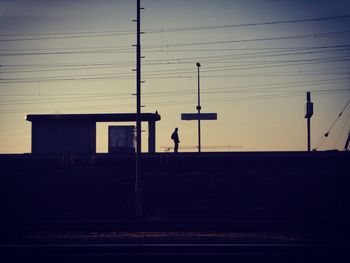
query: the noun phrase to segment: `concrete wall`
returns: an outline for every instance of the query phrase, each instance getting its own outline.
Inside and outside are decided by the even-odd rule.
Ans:
[[[328,216],[346,220],[350,198],[349,191],[350,185],[347,171],[350,158],[350,153],[318,153],[244,153],[162,154],[144,154],[142,164],[144,184],[144,203],[145,213],[149,215],[165,215],[187,214],[191,215],[282,216]],[[134,156],[110,156],[101,154],[92,159],[83,156],[75,159],[64,159],[44,157],[32,155],[18,155],[0,156],[0,210],[2,216],[25,215],[50,215],[93,216],[130,215],[134,210],[134,184],[135,160]]]
[[[348,191],[350,183],[347,173],[350,157],[349,153],[259,153],[193,154],[184,154],[178,157],[176,154],[160,155],[156,161],[144,161],[145,190],[145,203],[147,210],[152,213],[177,214],[184,214],[259,215],[308,216],[333,216],[346,213],[350,198]]]
[[[95,154],[96,150],[96,125],[94,121],[78,120],[55,120],[51,121],[45,120],[46,121],[39,120],[32,122],[32,154],[37,154]]]
[[[116,161],[92,163],[90,159],[85,159],[81,161],[65,157],[59,158],[43,158],[32,156],[31,157],[11,158],[0,159],[1,166],[0,171],[0,216],[106,216],[129,215],[133,213],[133,183],[132,168],[133,164],[132,160],[120,158]]]

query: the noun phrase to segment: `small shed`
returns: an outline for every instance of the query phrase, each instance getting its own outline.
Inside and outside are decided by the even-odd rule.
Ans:
[[[29,115],[26,116],[26,120],[32,122],[32,154],[38,154],[96,154],[96,122],[136,122],[136,113],[114,113],[112,114],[51,114]],[[155,152],[156,146],[156,127],[155,123],[161,119],[160,115],[157,113],[141,113],[141,122],[148,122],[148,152],[152,153]]]

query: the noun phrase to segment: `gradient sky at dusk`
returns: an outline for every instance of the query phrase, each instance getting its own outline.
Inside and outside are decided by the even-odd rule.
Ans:
[[[161,152],[172,143],[169,136],[175,127],[179,128],[180,146],[191,146],[185,151],[196,151],[197,139],[197,122],[181,121],[180,114],[186,112],[195,112],[197,101],[197,74],[196,61],[201,63],[201,89],[202,112],[218,112],[218,120],[202,122],[202,144],[205,151],[297,151],[306,149],[306,122],[304,115],[306,91],[311,91],[314,104],[314,115],[312,119],[312,146],[314,147],[331,125],[350,98],[350,1],[300,0],[293,1],[273,0],[196,0],[141,0],[143,6],[141,27],[145,33],[142,37],[142,78],[145,82],[142,88],[142,112],[159,112],[162,118],[157,124],[157,151]],[[82,113],[109,113],[136,112],[136,99],[132,94],[136,91],[135,72],[135,31],[136,1],[121,0],[30,1],[0,1],[0,153],[17,153],[30,152],[31,142],[31,123],[24,120],[27,114]],[[343,149],[350,126],[350,106],[348,106],[319,150]],[[97,128],[97,152],[107,152],[107,123],[98,123]],[[143,151],[147,150],[147,125],[143,126]],[[210,146],[222,146],[213,150]]]

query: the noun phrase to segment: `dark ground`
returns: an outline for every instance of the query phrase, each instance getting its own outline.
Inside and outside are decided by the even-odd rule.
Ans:
[[[143,154],[142,170],[144,187],[144,217],[134,218],[134,157],[130,155],[63,156],[0,155],[0,258],[2,262],[38,260],[44,262],[88,262],[110,262],[147,259],[153,261],[194,261],[198,260],[252,262],[262,261],[273,262],[313,262],[317,261],[342,262],[349,250],[349,186],[348,171],[350,154],[341,152],[286,152],[282,153],[235,153]]]

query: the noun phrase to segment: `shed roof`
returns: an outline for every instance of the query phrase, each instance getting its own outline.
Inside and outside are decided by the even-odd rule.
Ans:
[[[36,115],[30,114],[26,116],[26,120],[31,122],[47,120],[80,120],[98,122],[129,122],[136,121],[137,113],[105,113],[103,114],[40,114]],[[162,118],[160,116],[157,112],[155,113],[141,113],[141,121],[158,121]]]

